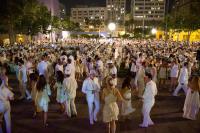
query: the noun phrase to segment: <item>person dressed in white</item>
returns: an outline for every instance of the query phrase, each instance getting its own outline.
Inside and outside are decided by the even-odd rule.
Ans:
[[[136,62],[133,60],[132,62],[130,71],[133,78],[135,78],[137,70]]]
[[[172,87],[168,90],[171,91],[175,89],[175,87],[177,80],[179,71],[179,67],[177,61],[173,61],[172,64],[172,66],[170,70],[170,74],[171,84],[170,82],[171,86],[169,87]]]
[[[75,79],[75,67],[72,63],[72,61],[73,60],[69,59],[67,61],[67,66],[65,68],[65,73],[64,71],[65,75],[71,74],[70,75],[70,77]]]
[[[34,69],[33,60],[30,56],[28,59],[28,60],[25,65],[27,70],[27,74],[28,78],[33,72],[34,74]]]
[[[111,62],[109,68],[110,66],[110,75],[108,76],[112,76],[114,85],[115,85],[116,88],[117,86],[117,70],[116,66],[112,63]]]
[[[199,112],[200,104],[199,96],[200,86],[200,78],[196,76],[194,76],[189,84],[189,86],[185,100],[183,111],[184,111],[183,115],[183,119],[184,118],[192,120],[196,120],[198,112]]]
[[[66,97],[66,101],[65,106],[66,106],[65,110],[66,108],[65,112],[67,113],[68,117],[76,117],[77,115],[76,107],[75,105],[76,91],[78,87],[77,82],[75,78],[76,77],[71,76],[72,72],[72,71],[69,70],[68,72],[66,68],[65,73],[66,75],[64,80],[63,83],[64,88]],[[68,60],[70,60],[69,58]]]
[[[178,92],[182,89],[184,90],[186,96],[187,92],[188,78],[188,68],[187,70],[188,63],[187,62],[183,64],[185,65],[181,68],[179,77],[178,81],[179,83],[174,92],[173,91],[173,96],[177,96]]]
[[[100,83],[98,84],[102,85],[103,75],[103,70],[104,68],[102,60],[101,61],[100,57],[97,57],[96,63],[96,67],[98,75],[99,75],[99,79]]]
[[[27,69],[25,65],[24,66],[24,62],[21,58],[18,63],[19,65],[19,76],[18,74],[19,78],[18,76],[19,81],[19,85],[21,90],[21,97],[18,99],[22,99],[25,98],[25,93],[26,95],[28,100],[32,98],[31,97],[30,93],[27,89],[27,83],[28,79],[27,74]]]
[[[123,102],[122,100],[122,106],[121,111],[122,117],[123,115],[125,119],[129,117],[129,115],[135,111],[136,110],[132,107],[132,103],[131,96],[132,98],[131,89],[132,88],[130,83],[131,81],[131,76],[130,78],[129,76],[125,78],[122,84],[122,87],[121,94],[124,100]]]
[[[138,126],[143,127],[147,127],[151,125],[154,125],[153,121],[151,120],[150,115],[151,110],[155,103],[155,97],[157,94],[157,87],[155,82],[153,81],[152,80],[152,75],[150,73],[146,73],[145,75],[146,85],[145,90],[143,96],[143,105],[142,109],[143,119],[143,123]]]
[[[64,73],[64,70],[62,69],[64,69],[62,61],[59,59],[58,58],[58,62],[55,67],[55,72],[56,74],[59,70],[60,71]]]
[[[143,62],[141,66],[139,66],[138,72],[137,70],[135,81],[135,85],[138,91],[138,97],[141,98],[142,98],[142,96],[144,92],[145,84],[144,80],[145,72],[144,68],[144,64]]]
[[[11,133],[11,114],[10,116],[11,109],[10,104],[10,100],[14,100],[14,94],[10,91],[10,87],[8,85],[8,79],[6,75],[5,76],[6,70],[4,67],[1,73],[1,80],[2,82],[0,88],[0,114],[2,114],[5,120],[6,127],[6,131],[7,133]],[[0,130],[1,133],[3,131],[1,130]]]
[[[60,57],[60,61],[61,60],[63,65],[66,65],[67,63],[67,59],[68,59],[65,52],[64,51]]]
[[[139,55],[136,61],[136,65],[139,66],[141,66],[143,61],[143,54],[141,53],[139,53]]]
[[[155,64],[151,64],[150,67],[151,65],[151,70],[150,70],[153,77],[153,79],[152,79],[156,84],[157,80],[157,70]]]
[[[100,101],[99,97],[100,85],[98,84],[98,80],[95,76],[95,74],[96,74],[94,70],[90,71],[89,77],[84,80],[82,88],[82,92],[87,95],[86,96],[86,97],[88,105],[89,110],[90,124],[93,125],[95,120],[96,122],[97,120],[97,115],[99,111],[100,107]]]
[[[42,61],[38,64],[37,69],[39,73],[39,75],[43,75],[47,78],[48,64],[46,60],[47,60],[47,56],[45,53],[42,58]]]

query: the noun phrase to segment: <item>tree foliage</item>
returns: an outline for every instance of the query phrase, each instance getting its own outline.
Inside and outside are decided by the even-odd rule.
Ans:
[[[188,31],[193,31],[199,29],[200,29],[200,1],[196,0],[189,0],[188,2],[183,4],[184,5],[177,6],[173,13],[169,15],[168,15],[165,20],[165,24],[167,23],[169,28],[177,31],[181,30]]]
[[[29,0],[29,2],[26,2],[26,3],[23,8],[23,13],[19,15],[19,16],[15,23],[16,29],[19,32],[25,34],[32,35],[32,36],[37,34],[38,32],[47,33],[48,31],[48,27],[51,23],[51,15],[47,8],[43,5],[39,4],[38,1],[34,0]]]

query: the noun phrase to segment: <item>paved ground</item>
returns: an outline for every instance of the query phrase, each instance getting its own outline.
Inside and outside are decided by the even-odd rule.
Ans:
[[[49,128],[42,128],[42,119],[39,117],[35,119],[32,118],[33,111],[33,107],[31,101],[16,101],[12,102],[12,119],[13,133],[104,133],[106,128],[105,124],[101,122],[102,114],[99,114],[99,119],[101,121],[92,126],[89,125],[87,105],[85,99],[79,89],[78,96],[76,102],[78,114],[77,118],[70,119],[66,116],[58,113],[58,108],[59,108],[57,104],[54,100],[50,103],[49,108],[49,118],[48,120],[49,124]],[[133,113],[130,120],[119,120],[117,123],[117,133],[200,133],[200,119],[199,115],[197,121],[193,121],[187,120],[182,118],[182,109],[184,101],[184,96],[176,97],[172,97],[166,90],[161,90],[158,95],[156,99],[156,103],[152,111],[152,120],[155,122],[155,126],[150,127],[145,129],[137,127],[142,122],[141,109],[141,101],[137,100],[138,99],[133,98],[133,105],[136,109],[136,112]],[[10,79],[10,83],[15,89],[15,94],[18,95],[16,84],[16,80],[11,77]]]

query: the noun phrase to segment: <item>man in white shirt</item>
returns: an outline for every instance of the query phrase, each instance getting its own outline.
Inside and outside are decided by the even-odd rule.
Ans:
[[[145,73],[145,77],[146,85],[144,93],[142,97],[143,99],[143,105],[142,109],[143,119],[143,123],[138,126],[143,127],[147,127],[151,125],[154,125],[153,121],[151,120],[150,115],[151,110],[155,103],[155,97],[157,94],[157,87],[155,82],[153,81],[152,80],[152,75],[149,73]]]
[[[188,78],[188,70],[187,66],[188,68],[188,64],[189,63],[185,62],[182,68],[181,68],[179,77],[178,81],[179,83],[173,94],[173,96],[177,96],[178,92],[182,89],[184,90],[186,96],[187,93],[188,83],[189,76]]]
[[[143,57],[142,53],[140,53],[136,61],[136,64],[139,68],[141,66],[143,61]]]
[[[64,72],[63,62],[59,59],[58,58],[58,62],[55,67],[55,72],[59,71]]]
[[[42,58],[42,61],[38,64],[37,69],[39,73],[39,75],[44,75],[46,78],[47,76],[48,65],[47,60],[47,56],[45,53]]]
[[[70,77],[75,79],[75,67],[72,63],[72,61],[73,60],[69,59],[67,61],[67,66],[65,68],[65,75],[67,75],[67,73],[70,73]]]
[[[91,70],[93,71],[90,71],[89,77],[84,80],[82,88],[82,92],[87,95],[86,96],[86,97],[88,105],[89,110],[90,124],[93,125],[95,120],[96,122],[97,120],[97,115],[99,111],[100,107],[100,101],[99,97],[100,85],[98,84],[98,80],[95,76],[95,71]]]
[[[132,61],[131,67],[130,71],[133,78],[135,78],[137,70],[136,62],[133,60]]]

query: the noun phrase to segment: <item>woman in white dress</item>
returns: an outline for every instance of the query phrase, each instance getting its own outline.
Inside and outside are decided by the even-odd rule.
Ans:
[[[10,104],[10,100],[14,100],[14,95],[11,91],[10,89],[11,89],[8,85],[8,77],[6,75],[6,68],[2,68],[2,71],[0,76],[1,80],[2,84],[1,82],[0,91],[0,115],[3,115],[5,121],[6,127],[6,129],[7,133],[11,133],[11,113],[10,115],[11,109]]]
[[[75,67],[75,76],[78,81],[80,80],[81,74],[81,67],[80,66],[81,64],[79,59],[77,59]]]
[[[173,61],[171,65],[170,74],[171,83],[170,81],[170,87],[169,91],[172,92],[176,87],[178,76],[179,72],[179,68],[178,63],[177,61]]]
[[[47,127],[48,126],[47,122],[48,114],[47,115],[48,109],[48,105],[50,101],[49,97],[51,94],[51,92],[49,84],[47,84],[46,80],[44,75],[40,75],[39,78],[39,79],[36,86],[37,87],[36,100],[35,102],[37,106],[37,112],[43,112],[43,121],[44,127]]]
[[[70,73],[66,73],[66,76],[63,82],[63,84],[65,95],[66,102],[65,103],[65,112],[67,113],[68,117],[76,117],[77,115],[76,107],[75,102],[76,95],[76,91],[78,87],[77,82],[75,78],[70,76],[72,74]]]
[[[164,62],[162,62],[162,63],[158,71],[159,71],[158,75],[159,73],[158,77],[159,75],[159,89],[163,88],[163,86],[164,88],[166,83],[164,82],[166,82],[167,74],[167,70],[166,66]]]
[[[130,114],[134,112],[136,110],[132,107],[131,96],[132,98],[131,90],[131,86],[130,81],[131,83],[131,79],[132,78],[128,77],[126,78],[125,78],[122,85],[122,89],[121,93],[123,98],[124,98],[124,102],[123,100],[122,105],[121,113],[123,117],[127,118]]]
[[[37,86],[38,75],[35,73],[33,73],[31,77],[31,97],[33,101],[34,109],[33,119],[34,118],[35,118],[37,114],[37,107],[35,102],[36,100],[36,95],[37,91],[36,84]]]
[[[151,72],[150,73],[152,74],[153,78],[152,80],[156,83],[157,81],[157,71],[156,67],[154,63],[152,63],[151,66]]]
[[[199,92],[200,90],[200,78],[196,76],[194,76],[189,84],[189,86],[186,97],[183,110],[184,111],[183,116],[184,118],[192,120],[196,120],[196,115],[198,114],[200,106]]]
[[[63,84],[64,76],[63,72],[62,71],[58,71],[57,70],[56,75],[57,80],[54,86],[55,89],[57,89],[57,93],[56,100],[59,104],[60,106],[60,110],[62,114],[65,110],[65,104],[66,98]]]
[[[108,133],[115,133],[116,131],[116,126],[115,121],[118,120],[119,110],[117,103],[117,100],[122,101],[123,99],[118,89],[116,89],[112,79],[110,76],[107,80],[107,86],[103,91],[102,95],[102,99],[104,102],[105,103],[103,109],[103,122],[106,123],[107,123],[108,127]]]

